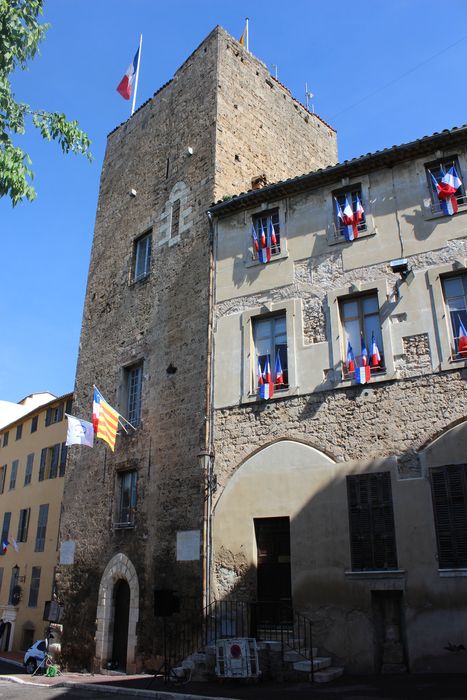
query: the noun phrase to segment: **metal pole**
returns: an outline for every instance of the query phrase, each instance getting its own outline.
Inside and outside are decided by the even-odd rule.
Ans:
[[[131,114],[132,116],[135,110],[135,106],[137,90],[139,74],[140,63],[141,59],[142,41],[142,34],[140,34],[140,38],[138,54],[138,59],[136,72],[135,85],[132,106]]]
[[[246,50],[249,51],[249,19],[247,16],[246,21]]]

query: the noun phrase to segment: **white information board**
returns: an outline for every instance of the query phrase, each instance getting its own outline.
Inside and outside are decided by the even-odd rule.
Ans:
[[[177,561],[195,561],[200,559],[200,530],[191,530],[189,531],[181,531],[177,532],[176,553]]]

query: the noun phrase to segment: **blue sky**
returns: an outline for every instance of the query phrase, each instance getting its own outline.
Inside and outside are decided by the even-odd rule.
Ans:
[[[153,95],[217,23],[238,38],[242,32],[246,15],[250,17],[250,50],[274,71],[277,64],[278,78],[303,102],[305,81],[314,95],[315,112],[337,129],[340,161],[466,123],[466,92],[463,79],[467,55],[467,3],[458,3],[446,16],[438,0],[360,0],[323,3],[316,0],[224,2],[217,0],[173,0],[169,3],[147,0],[45,0],[44,19],[52,25],[37,57],[26,72],[13,75],[13,87],[17,98],[37,107],[60,111],[79,121],[92,139],[93,164],[76,156],[63,156],[56,144],[43,142],[32,128],[17,141],[32,157],[38,199],[12,208],[8,199],[0,199],[1,272],[0,281],[0,399],[17,401],[29,393],[47,390],[60,395],[73,389],[83,305],[100,176],[107,134],[129,116],[129,106],[115,90],[134,54],[142,31],[143,45],[137,106]]]

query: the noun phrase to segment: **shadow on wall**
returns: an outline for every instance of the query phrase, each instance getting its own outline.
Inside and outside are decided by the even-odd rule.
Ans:
[[[411,670],[417,672],[464,672],[467,643],[466,578],[440,575],[429,469],[450,464],[464,465],[467,424],[465,419],[426,445],[421,453],[411,450],[401,455],[337,463],[311,445],[283,439],[255,451],[236,469],[217,500],[213,520],[214,596],[220,601],[259,601],[253,627],[258,623],[258,610],[266,611],[265,623],[277,626],[284,616],[279,611],[291,606],[312,620],[313,646],[350,672],[363,673]],[[209,623],[225,634],[237,634],[240,620],[244,632],[245,623],[234,606],[230,617],[226,608]]]

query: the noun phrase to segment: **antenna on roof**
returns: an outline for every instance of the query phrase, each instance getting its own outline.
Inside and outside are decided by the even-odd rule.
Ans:
[[[314,94],[310,91],[308,89],[307,83],[305,83],[305,102],[307,110],[312,111],[310,112],[314,113],[314,106],[315,105],[311,104],[311,110],[309,110],[309,100],[311,100],[314,96]]]

